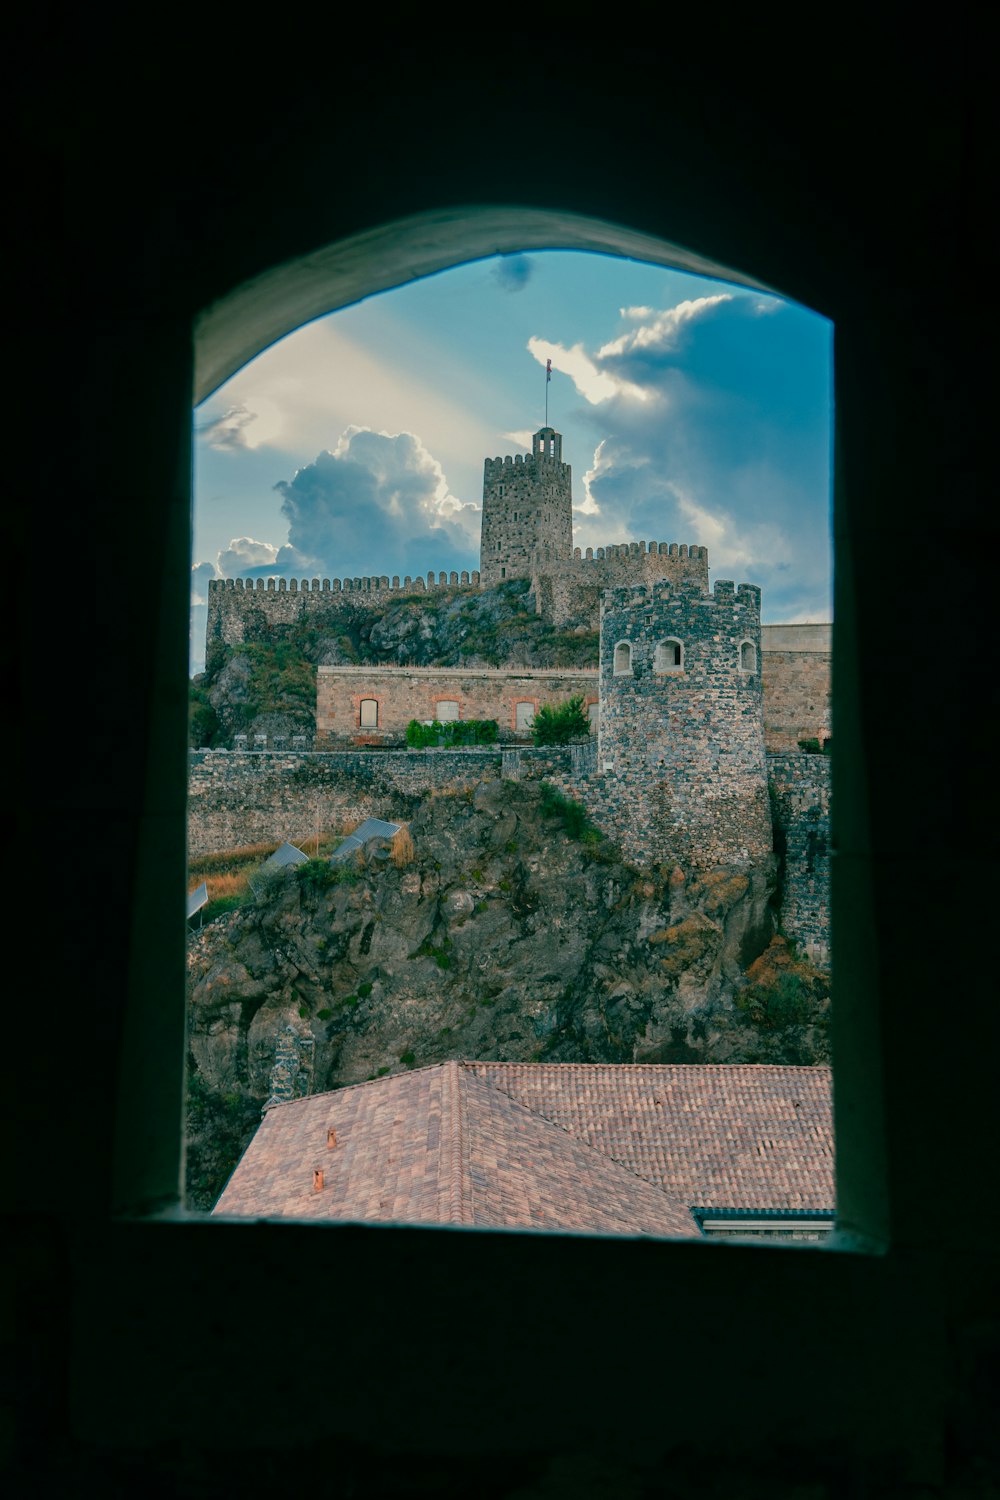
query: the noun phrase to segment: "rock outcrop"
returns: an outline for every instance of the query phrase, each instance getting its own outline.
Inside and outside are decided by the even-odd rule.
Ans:
[[[774,938],[776,863],[772,857],[740,871],[689,872],[677,866],[639,873],[602,837],[561,816],[561,801],[538,783],[493,781],[472,790],[432,795],[420,804],[400,845],[375,844],[346,869],[311,863],[259,883],[255,901],[191,936],[189,951],[188,1199],[192,1207],[210,1207],[255,1128],[268,1098],[313,1092],[454,1057],[495,1060],[809,1063],[827,1060],[827,979]]]

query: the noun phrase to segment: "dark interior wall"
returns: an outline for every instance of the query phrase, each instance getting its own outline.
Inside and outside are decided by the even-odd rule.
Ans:
[[[29,908],[46,940],[13,940],[21,965],[7,988],[16,1160],[8,1224],[14,1274],[13,1470],[27,1492],[204,1493],[237,1483],[250,1494],[315,1480],[333,1493],[524,1494],[772,1494],[811,1481],[821,1494],[914,1494],[906,1485],[985,1486],[990,1459],[987,1357],[996,1314],[989,971],[963,923],[970,903],[989,905],[995,848],[984,832],[990,785],[982,731],[995,518],[975,465],[980,426],[970,371],[985,280],[980,51],[955,10],[921,43],[905,42],[906,12],[851,27],[843,10],[823,54],[766,39],[696,68],[599,40],[590,51],[562,42],[557,66],[483,53],[463,34],[433,48],[415,38],[373,57],[370,38],[267,35],[255,50],[163,16],[155,60],[119,16],[99,8],[68,22],[41,9],[18,38],[9,350],[24,408],[9,429],[15,606],[8,619],[9,711],[22,753],[9,789],[18,869],[46,872]],[[456,243],[482,203],[587,215],[677,243],[805,301],[835,320],[837,416],[834,858],[835,1072],[841,1214],[857,1238],[832,1251],[377,1228],[216,1225],[115,1215],[176,1201],[182,1051],[184,798],[192,323],[213,302],[276,265],[409,214],[456,209]],[[39,590],[40,576],[87,581],[71,594]],[[973,560],[963,588],[941,554]]]

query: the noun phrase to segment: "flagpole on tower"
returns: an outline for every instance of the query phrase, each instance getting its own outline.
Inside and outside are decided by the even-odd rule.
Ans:
[[[548,427],[548,388],[551,378],[552,362],[550,357],[547,361],[546,370],[545,395],[545,426]]]

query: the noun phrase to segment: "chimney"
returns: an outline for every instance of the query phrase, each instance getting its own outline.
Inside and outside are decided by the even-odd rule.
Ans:
[[[318,1192],[322,1190],[324,1186],[324,1173],[322,1168],[316,1167],[313,1172],[313,1190]]]
[[[337,1143],[336,1131],[333,1126],[329,1126],[327,1133],[327,1148],[332,1149],[336,1147]]]

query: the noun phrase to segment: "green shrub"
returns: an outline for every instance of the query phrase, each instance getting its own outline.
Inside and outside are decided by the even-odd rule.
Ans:
[[[325,1007],[317,1010],[317,1018],[324,1021],[331,1019],[333,1012],[331,1008]]]
[[[350,860],[332,865],[328,859],[321,857],[310,859],[293,867],[295,876],[304,891],[316,894],[335,886],[354,884],[359,878],[359,871],[355,863]]]
[[[195,749],[215,744],[221,727],[216,711],[201,688],[192,683],[189,687],[189,746]]]
[[[331,865],[327,859],[313,858],[294,866],[294,874],[300,885],[306,891],[317,893],[321,892],[336,882],[336,867]]]
[[[581,841],[587,836],[588,843],[600,842],[601,835],[590,823],[586,810],[580,803],[564,796],[548,782],[541,782],[541,809],[543,816],[557,819],[569,837]]]
[[[815,754],[830,754],[832,741],[829,736],[822,742],[816,737],[797,740],[798,748],[806,753]]]
[[[244,904],[246,899],[246,895],[233,895],[208,901],[195,916],[204,924],[209,923],[218,917],[226,913],[239,908]]]
[[[542,704],[534,718],[532,734],[535,746],[560,745],[590,735],[589,720],[584,710],[582,695],[577,695],[560,704]]]
[[[411,1049],[401,1054],[399,1062],[408,1068],[413,1068],[415,1065],[415,1055]]]
[[[487,744],[495,743],[498,737],[498,726],[496,720],[459,720],[444,722],[433,720],[427,725],[413,718],[407,726],[406,741],[408,747],[416,749],[443,746]]]
[[[794,973],[782,973],[772,986],[750,985],[736,996],[737,1007],[746,1013],[755,1024],[766,1030],[780,1030],[790,1026],[807,1024],[815,1017],[816,1009],[808,983]]]

